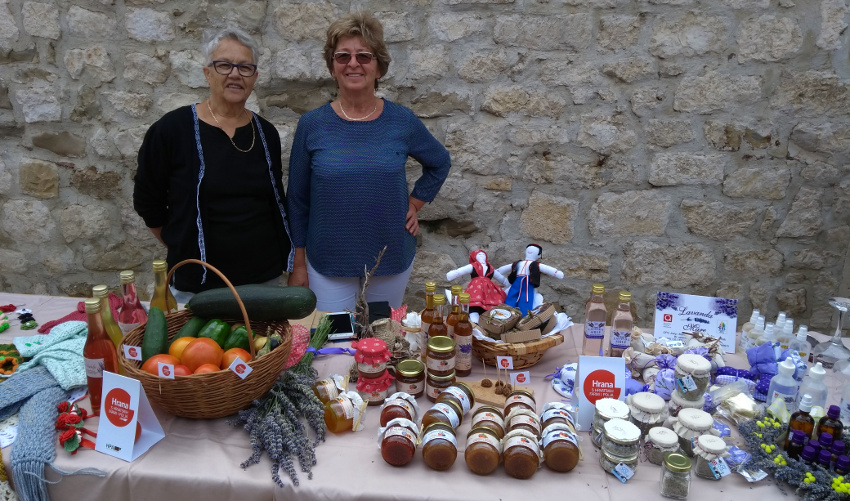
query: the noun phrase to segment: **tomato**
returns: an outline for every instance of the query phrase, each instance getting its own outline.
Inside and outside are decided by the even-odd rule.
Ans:
[[[192,374],[192,372],[187,366],[180,364],[182,365],[175,365],[174,368],[174,375],[177,376],[187,376]]]
[[[173,341],[169,348],[169,354],[173,356],[178,359],[181,359],[183,351],[187,345],[196,339],[192,337],[183,337],[177,339]]]
[[[148,359],[142,366],[141,370],[148,372],[154,375],[158,375],[158,363],[162,363],[176,365],[180,364],[180,360],[173,356],[168,354],[157,354]]]
[[[188,367],[194,374],[200,366],[206,364],[214,364],[216,368],[220,367],[223,351],[220,346],[213,340],[209,338],[194,338],[183,350],[181,360],[182,364]]]
[[[238,358],[247,363],[252,360],[250,353],[241,348],[235,347],[224,352],[221,363],[220,368],[224,370],[229,368],[233,361]]]
[[[209,363],[207,364],[203,364],[197,368],[194,372],[194,374],[207,373],[217,372],[220,370],[219,366]]]

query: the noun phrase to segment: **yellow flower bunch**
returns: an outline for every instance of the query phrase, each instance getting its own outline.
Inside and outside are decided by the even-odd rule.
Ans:
[[[806,472],[803,482],[808,484],[813,483],[817,480],[811,472]]]

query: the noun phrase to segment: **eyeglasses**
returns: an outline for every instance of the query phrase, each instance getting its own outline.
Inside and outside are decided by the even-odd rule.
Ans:
[[[357,52],[355,55],[356,60],[359,64],[364,65],[371,63],[375,57],[372,53],[368,52]],[[348,64],[351,60],[352,54],[347,52],[337,52],[333,54],[333,60],[340,64]]]
[[[230,75],[234,67],[237,68],[238,74],[244,77],[251,77],[257,72],[257,65],[253,64],[235,64],[228,61],[221,60],[211,61],[209,66],[213,67],[217,73],[224,75]]]

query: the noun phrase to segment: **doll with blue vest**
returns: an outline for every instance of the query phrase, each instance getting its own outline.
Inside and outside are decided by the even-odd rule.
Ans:
[[[524,259],[498,268],[498,272],[507,277],[511,285],[507,291],[505,304],[519,309],[523,316],[528,315],[530,310],[543,303],[542,295],[535,291],[539,287],[541,273],[549,275],[562,280],[565,273],[553,267],[539,262],[542,257],[542,246],[532,243],[526,247]]]

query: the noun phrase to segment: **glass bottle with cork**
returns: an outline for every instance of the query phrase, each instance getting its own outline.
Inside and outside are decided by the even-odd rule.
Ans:
[[[456,376],[461,377],[466,377],[471,373],[472,359],[472,325],[469,319],[469,310],[470,294],[466,293],[458,293],[459,311],[458,320],[454,328],[454,334],[456,346],[456,359],[455,364]]]
[[[611,323],[612,327],[608,355],[610,357],[622,357],[623,352],[630,347],[632,330],[634,323],[633,317],[631,313],[631,293],[627,291],[621,291],[618,298],[619,302],[617,310],[614,314]]]
[[[119,275],[122,288],[123,304],[119,312],[118,325],[124,335],[142,323],[147,321],[147,313],[137,297],[135,281],[135,275],[133,270],[122,270]]]
[[[582,347],[582,355],[597,356],[601,356],[607,315],[607,309],[604,302],[604,284],[593,284],[590,298],[586,305],[584,333],[584,337]]]
[[[462,286],[458,285],[451,285],[451,308],[446,317],[445,321],[447,328],[448,336],[454,338],[454,328],[458,321],[460,310],[460,306],[458,300],[460,295],[463,291]]]
[[[87,298],[84,303],[87,317],[88,332],[83,351],[89,394],[93,413],[100,414],[101,406],[101,397],[104,371],[117,373],[118,367],[118,360],[116,348],[106,331],[101,314],[101,301],[97,298]]]
[[[123,339],[123,333],[112,315],[112,311],[109,302],[109,291],[106,285],[101,284],[93,286],[92,291],[92,296],[100,301],[100,312],[103,326],[108,336],[113,343],[117,352],[120,348],[121,343]],[[123,367],[119,366],[117,368],[120,374],[124,374]]]
[[[177,312],[177,303],[169,288],[167,281],[167,262],[164,260],[154,260],[152,266],[155,281],[154,288],[154,293],[150,303],[150,307],[157,306],[165,313]]]
[[[447,336],[448,332],[447,327],[444,321],[444,312],[446,300],[444,294],[433,294],[433,317],[431,322],[427,331],[427,337],[430,338],[436,336]]]

